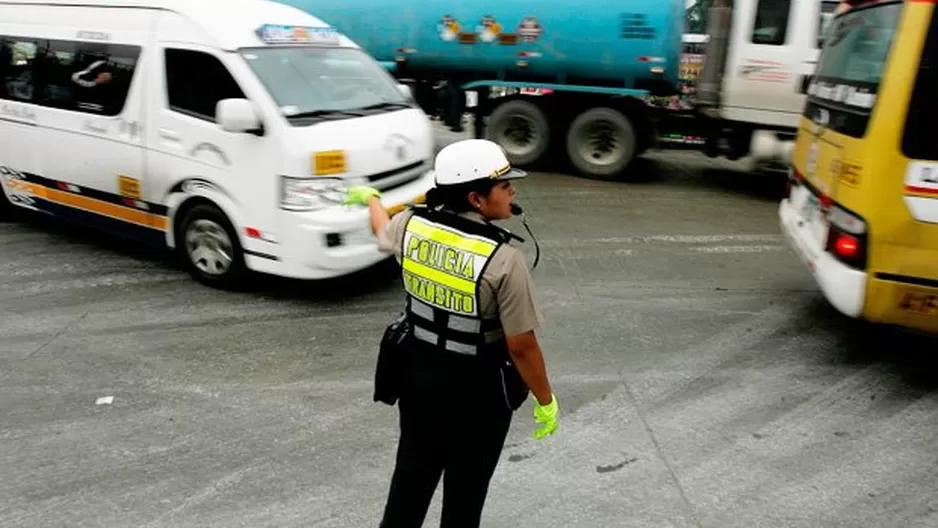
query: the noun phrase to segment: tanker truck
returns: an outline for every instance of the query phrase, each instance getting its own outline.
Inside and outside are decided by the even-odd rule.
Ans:
[[[535,167],[549,156],[562,153],[579,173],[597,178],[620,175],[634,159],[658,141],[662,131],[702,138],[692,145],[711,157],[750,158],[753,169],[787,166],[799,116],[804,106],[806,87],[816,63],[826,23],[839,3],[835,0],[595,0],[583,5],[555,0],[532,0],[459,2],[431,0],[410,4],[403,0],[345,0],[327,3],[314,0],[277,0],[310,12],[345,33],[406,84],[426,114],[438,115],[451,130],[461,131],[465,113],[471,111],[476,137],[486,137],[502,145],[514,166]],[[687,40],[685,21],[692,10],[697,18],[704,12],[704,68],[696,87],[679,82],[682,42]],[[696,91],[689,111],[664,108],[647,102],[671,98]]]
[[[446,125],[459,132],[465,113],[472,112],[476,137],[486,137],[501,145],[514,166],[533,167],[553,153],[564,153],[574,169],[587,176],[609,177],[622,173],[634,159],[654,143],[657,110],[644,102],[644,97],[677,95],[686,0],[593,0],[583,5],[562,0],[534,0],[455,2],[451,0],[343,0],[328,2],[313,0],[277,0],[312,13],[354,40],[410,88],[414,98],[427,114],[439,114]]]

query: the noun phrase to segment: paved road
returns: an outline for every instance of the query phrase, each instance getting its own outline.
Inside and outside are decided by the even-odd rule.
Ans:
[[[540,334],[564,414],[558,436],[534,443],[529,404],[517,414],[485,511],[484,526],[712,528],[791,527],[938,527],[938,398],[934,340],[869,332],[834,315],[777,233],[775,210],[776,183],[729,171],[691,154],[655,154],[646,166],[657,175],[642,183],[603,182],[542,173],[521,184],[521,199],[543,250],[535,278],[549,326]],[[349,279],[322,284],[260,279],[249,293],[225,293],[198,286],[166,260],[123,242],[44,222],[0,226],[0,526],[217,527],[376,527],[384,501],[396,440],[396,410],[371,402],[371,380],[378,337],[403,300],[392,267],[382,266]],[[438,525],[439,495],[426,525]]]

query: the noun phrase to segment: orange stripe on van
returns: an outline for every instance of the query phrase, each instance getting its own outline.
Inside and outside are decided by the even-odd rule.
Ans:
[[[163,231],[167,231],[169,222],[167,217],[150,213],[133,208],[114,204],[93,198],[46,187],[39,184],[30,182],[18,181],[17,186],[27,189],[36,197],[60,204],[105,216],[130,223]]]

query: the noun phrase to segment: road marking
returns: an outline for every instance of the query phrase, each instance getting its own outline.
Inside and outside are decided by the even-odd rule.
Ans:
[[[772,245],[754,245],[752,246],[710,246],[689,248],[693,251],[704,253],[758,253],[774,251],[782,251],[786,249],[786,246]]]
[[[572,240],[568,239],[561,240],[555,239],[540,240],[541,246],[555,246],[621,244],[644,244],[656,242],[683,244],[699,244],[757,242],[767,243],[784,241],[784,236],[780,234],[757,234],[731,235],[715,234],[713,235],[643,235],[623,237],[607,237],[587,238],[577,237]]]

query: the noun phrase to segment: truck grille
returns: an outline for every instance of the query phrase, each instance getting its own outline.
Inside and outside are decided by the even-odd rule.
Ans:
[[[367,176],[368,181],[376,188],[380,190],[385,191],[397,188],[412,182],[420,178],[429,167],[429,160],[422,160],[398,168]]]

